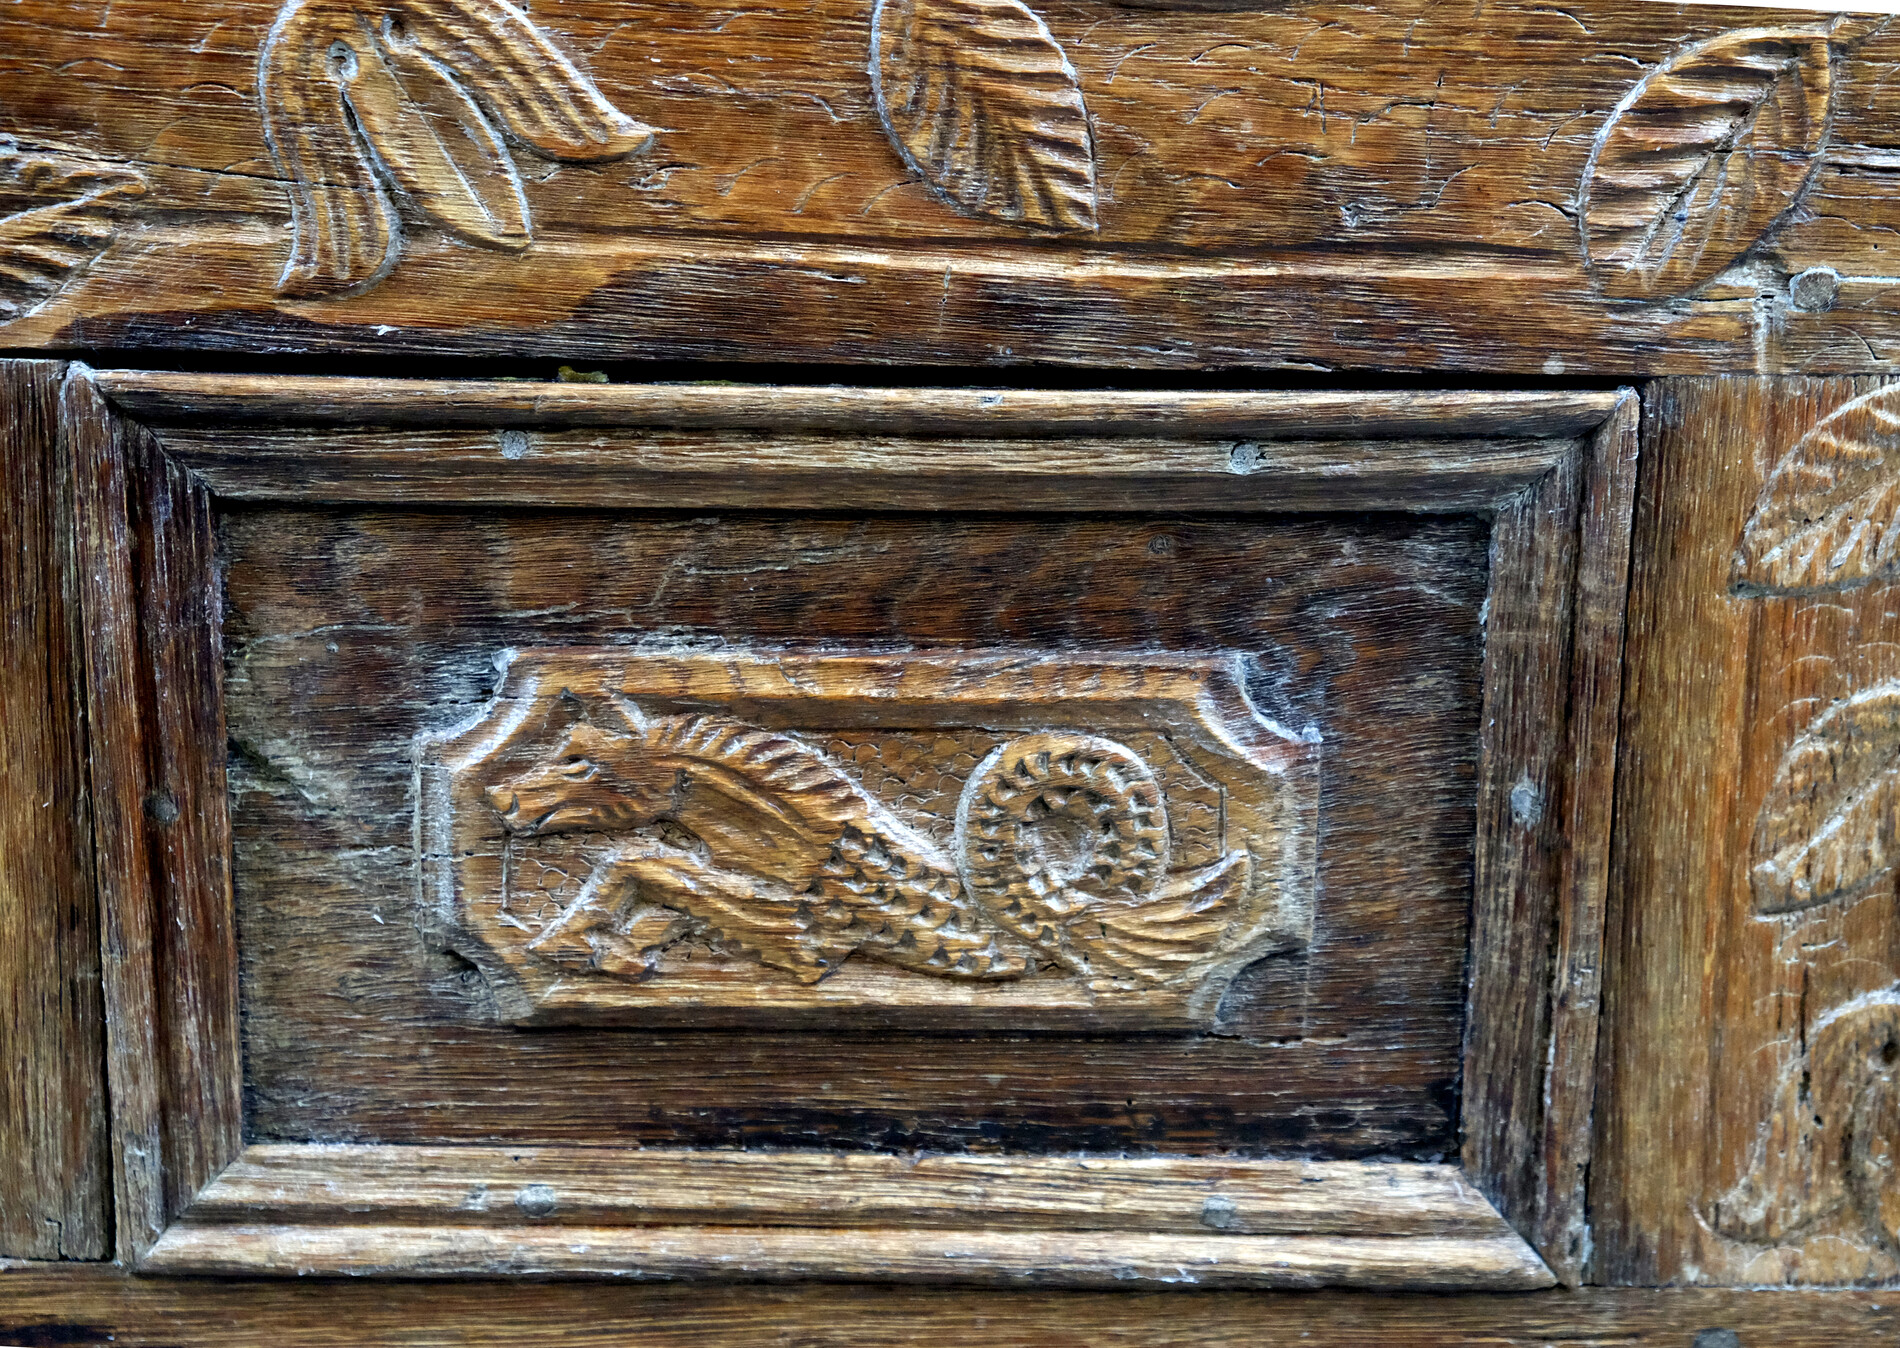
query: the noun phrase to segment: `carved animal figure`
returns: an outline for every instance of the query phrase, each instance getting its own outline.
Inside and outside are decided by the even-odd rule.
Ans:
[[[815,983],[857,952],[917,971],[962,979],[1015,979],[1051,963],[1093,978],[1158,982],[1193,965],[1214,949],[1247,889],[1250,863],[1244,850],[1194,874],[1165,880],[1169,836],[1160,791],[1147,767],[1122,745],[1086,735],[1028,735],[999,748],[971,775],[959,809],[956,858],[876,799],[828,757],[794,738],[717,714],[631,720],[627,734],[576,723],[549,758],[487,789],[487,799],[513,833],[635,833],[600,862],[575,901],[529,945],[549,957],[576,957],[641,901],[686,914],[763,962]]]

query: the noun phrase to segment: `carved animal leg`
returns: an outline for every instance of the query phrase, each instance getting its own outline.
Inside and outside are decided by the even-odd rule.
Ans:
[[[813,983],[836,970],[857,946],[857,940],[815,927],[805,900],[779,885],[749,874],[711,867],[692,854],[656,846],[620,861],[617,868],[651,900],[692,915],[766,964],[789,972],[802,982]]]
[[[596,943],[589,939],[590,933],[614,921],[635,879],[628,867],[632,858],[652,845],[642,842],[618,848],[597,864],[573,902],[529,943],[527,948],[538,955],[565,964],[591,968],[596,961]]]

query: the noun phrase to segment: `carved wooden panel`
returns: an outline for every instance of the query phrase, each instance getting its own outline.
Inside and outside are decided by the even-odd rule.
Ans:
[[[1621,787],[1621,908],[1610,993],[1614,1014],[1600,1154],[1600,1278],[1725,1283],[1886,1284],[1900,1276],[1893,1145],[1900,1056],[1893,827],[1896,736],[1893,590],[1894,390],[1867,380],[1676,381],[1662,386],[1648,428],[1654,447],[1639,513],[1645,546],[1633,596],[1627,775]]]
[[[1202,1150],[1213,1136],[1257,1154],[1288,1145],[1327,1154],[1440,1158],[1455,1147],[1481,694],[1488,531],[1473,516],[986,518],[990,514],[581,511],[458,514],[275,503],[228,509],[220,522],[236,900],[243,945],[250,1117],[259,1137],[473,1142],[498,1136],[650,1145],[794,1145]],[[981,761],[1012,738],[1066,730],[1131,748],[1150,769],[1169,828],[1188,830],[1168,862],[1175,876],[1217,866],[1239,846],[1240,819],[1210,831],[1221,762],[1166,726],[1182,720],[1180,691],[1129,706],[1077,695],[1053,722],[1049,691],[1117,667],[1232,667],[1245,652],[1244,693],[1193,699],[1187,724],[1251,726],[1262,716],[1323,738],[1303,836],[1331,839],[1313,850],[1312,940],[1248,961],[1209,1013],[1189,1017],[1177,991],[1095,991],[1059,966],[1017,979],[946,978],[857,953],[816,981],[685,931],[666,971],[636,982],[588,971],[597,944],[611,960],[611,930],[551,935],[544,958],[509,921],[544,924],[575,900],[602,849],[640,841],[611,831],[511,832],[485,793],[551,759],[582,712],[608,734],[630,724],[595,697],[548,698],[503,765],[470,773],[458,804],[418,793],[418,739],[473,725],[454,754],[506,739],[518,683],[550,665],[611,683],[701,668],[699,691],[634,705],[655,721],[694,713],[783,734],[836,767],[829,780],[957,877],[946,896],[991,928],[950,857],[962,792]],[[961,662],[1041,667],[1043,682],[980,716],[920,697],[789,701],[788,669],[815,688],[848,650],[882,652],[874,681],[946,687]],[[500,853],[529,875],[523,908],[466,930],[453,909],[501,889]],[[675,819],[648,832],[662,846],[707,841],[705,821]],[[422,836],[433,871],[416,871],[418,807],[451,830],[447,846]],[[763,653],[776,703],[733,683]],[[1382,1045],[1361,1050],[1367,1004],[1384,1005]],[[1103,1036],[1082,1062],[1054,1030]],[[557,1002],[535,1010],[522,980],[545,979]],[[574,1088],[557,1100],[536,1087],[552,1072]],[[824,437],[785,452],[787,465],[808,463]],[[1280,869],[1266,856],[1255,874],[1264,892]]]
[[[1882,18],[1615,0],[1256,5],[1075,0],[847,0],[741,7],[719,0],[631,8],[621,0],[210,0],[119,0],[107,7],[24,0],[0,19],[0,42],[24,52],[2,126],[34,201],[0,231],[11,283],[0,338],[6,345],[528,354],[543,357],[1284,366],[1640,374],[1728,369],[1878,369],[1892,360],[1899,331],[1887,242],[1900,217],[1891,182],[1899,29]]]
[[[88,580],[90,716],[123,750],[96,763],[107,936],[131,954],[107,966],[121,1254],[147,1272],[859,1277],[1094,1285],[1538,1287],[1579,1272],[1604,846],[1594,815],[1610,763],[1633,402],[1623,394],[1153,395],[664,388],[269,381],[79,372],[66,388]]]
[[[518,1021],[641,1021],[642,1010],[705,1010],[698,1024],[743,1014],[783,1026],[837,1005],[928,1023],[1148,1029],[1210,1025],[1235,976],[1264,957],[1305,951],[1314,923],[1319,731],[1294,732],[1266,720],[1246,701],[1244,660],[974,652],[956,655],[820,656],[785,650],[677,656],[555,650],[511,652],[493,703],[477,717],[420,741],[416,792],[425,900],[497,986],[502,1015]]]

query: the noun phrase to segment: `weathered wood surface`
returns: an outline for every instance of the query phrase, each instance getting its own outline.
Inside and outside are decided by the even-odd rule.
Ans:
[[[618,384],[567,383],[508,379],[397,379],[303,375],[291,377],[100,369],[94,379],[114,404],[138,420],[190,427],[249,423],[423,428],[586,427],[767,431],[781,434],[974,435],[1006,440],[1034,437],[1175,437],[1289,439],[1561,437],[1585,434],[1601,424],[1620,396],[1600,391],[1162,390],[959,387],[769,386],[721,382]]]
[[[1440,513],[1449,508],[1488,513],[1500,497],[1543,478],[1568,445],[1552,440],[1320,441],[1066,437],[1032,440],[818,436],[653,431],[338,431],[322,436],[320,452],[255,427],[211,431],[166,427],[158,432],[167,448],[219,494],[234,500],[370,502],[447,500],[497,506],[712,508],[773,508],[795,494],[841,509],[892,510],[1011,507],[1087,514],[1139,512],[1163,497],[1173,511],[1205,513],[1371,510]],[[1429,495],[1417,488],[1422,473],[1433,479]]]
[[[802,9],[683,0],[634,15],[616,1],[443,0],[395,11],[338,0],[27,2],[0,23],[13,77],[0,246],[32,262],[1,341],[21,347],[508,354],[562,357],[1422,369],[1549,374],[1884,369],[1900,341],[1888,240],[1900,214],[1891,179],[1900,30],[1874,19],[1621,0],[1361,4],[1331,0],[1256,10],[1070,1],[834,0]]]
[[[1598,1280],[1848,1284],[1900,1278],[1892,1127],[1900,1101],[1900,969],[1893,855],[1893,767],[1900,749],[1891,708],[1900,642],[1892,582],[1895,395],[1866,380],[1663,382],[1649,403],[1631,615],[1612,961],[1593,1184]]]
[[[1312,1288],[1335,1286],[1412,1290],[1523,1290],[1551,1285],[1550,1272],[1513,1231],[1485,1238],[1297,1236],[1218,1236],[966,1229],[952,1233],[876,1228],[845,1230],[719,1226],[700,1229],[597,1227],[522,1230],[485,1226],[201,1227],[187,1221],[174,1224],[153,1248],[141,1271],[238,1276],[313,1272],[397,1276],[511,1276],[769,1281],[833,1280],[1126,1289],[1153,1286],[1209,1288]]]
[[[62,387],[62,413],[76,486],[76,517],[85,627],[85,672],[108,1033],[116,1248],[120,1259],[135,1256],[236,1152],[241,1124],[237,1054],[235,963],[228,858],[217,592],[209,582],[212,538],[209,498],[139,427],[113,415],[82,371]]]
[[[419,914],[480,968],[502,1018],[516,1024],[811,1028],[882,1021],[939,1034],[965,1029],[1165,1032],[1216,1028],[1235,977],[1262,959],[1302,959],[1313,938],[1320,733],[1276,723],[1249,705],[1245,657],[991,651],[837,654],[762,645],[706,654],[542,646],[508,653],[493,700],[478,714],[416,740],[416,822],[423,893]]]
[[[639,1343],[657,1348],[775,1348],[789,1340],[854,1348],[949,1340],[979,1348],[1082,1348],[1105,1344],[1289,1348],[1544,1348],[1554,1344],[1614,1344],[1621,1348],[1756,1348],[1878,1348],[1900,1342],[1891,1293],[1612,1289],[1508,1295],[1413,1296],[1334,1292],[1173,1294],[946,1290],[857,1286],[755,1287],[603,1285],[599,1283],[485,1284],[134,1278],[106,1270],[50,1272],[32,1267],[0,1272],[0,1338],[16,1343],[105,1344],[126,1348],[252,1348],[264,1342],[287,1347],[406,1348],[421,1341],[513,1348],[559,1341],[579,1345]]]
[[[57,449],[59,386],[65,368],[56,362],[0,362],[0,657],[0,1254],[24,1258],[100,1258],[108,1236],[104,1031],[78,671],[78,604],[70,528],[71,476]]]
[[[517,512],[503,514],[236,506],[220,512],[237,889],[245,978],[249,1128],[257,1140],[489,1141],[1197,1151],[1229,1148],[1438,1159],[1453,1145],[1471,873],[1480,612],[1488,589],[1488,527],[1474,516],[1128,518]],[[1236,981],[1222,1014],[1229,1037],[1091,1040],[893,1036],[833,1024],[834,1034],[534,1031],[499,1026],[480,977],[415,921],[414,736],[475,715],[495,688],[497,651],[576,642],[910,650],[999,648],[1086,661],[1093,650],[1252,651],[1259,668],[1250,689],[1265,715],[1324,735],[1319,906],[1311,957],[1266,959]]]
[[[1636,398],[1630,393],[1602,425],[1588,454],[1569,459],[1495,518],[1492,534],[1493,581],[1486,612],[1484,737],[1480,763],[1469,1035],[1464,1066],[1463,1159],[1486,1193],[1533,1236],[1540,1250],[1567,1285],[1580,1281],[1589,1240],[1584,1199],[1596,1054],[1602,919],[1607,896],[1608,803],[1614,778],[1628,536],[1636,457]],[[1527,997],[1522,969],[1535,970],[1536,995]]]
[[[144,1272],[402,1275],[533,1274],[633,1279],[832,1279],[1010,1285],[1256,1287],[1328,1285],[1512,1290],[1550,1285],[1551,1275],[1527,1245],[1453,1167],[1069,1157],[991,1158],[641,1150],[265,1146],[248,1149],[167,1231],[140,1264]]]
[[[1180,1157],[905,1155],[664,1149],[338,1146],[262,1144],[251,1146],[193,1201],[188,1219],[195,1224],[237,1226],[270,1222],[348,1226],[372,1210],[383,1224],[519,1225],[531,1221],[574,1225],[949,1228],[983,1225],[1002,1229],[1293,1235],[1495,1237],[1509,1229],[1455,1166],[1311,1161],[1252,1161]]]

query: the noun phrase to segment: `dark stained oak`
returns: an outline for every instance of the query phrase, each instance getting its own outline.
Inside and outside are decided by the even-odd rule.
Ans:
[[[69,523],[73,480],[59,443],[59,386],[66,368],[57,362],[0,361],[0,677],[0,1255],[44,1259],[97,1259],[106,1253],[109,1225],[103,1025],[94,876],[77,663],[78,598]]]
[[[244,955],[251,1129],[256,1137],[436,1141],[498,1138],[900,1147],[1222,1149],[1436,1157],[1453,1146],[1477,728],[1476,620],[1486,592],[1486,529],[1470,517],[1256,520],[780,516],[556,513],[467,514],[231,507],[222,525],[238,908]],[[664,1032],[503,1029],[468,971],[412,919],[413,737],[469,718],[494,686],[496,652],[576,644],[674,649],[1002,649],[1059,662],[1117,650],[1249,652],[1268,715],[1322,734],[1318,923],[1310,955],[1267,959],[1242,976],[1222,1010],[1226,1036],[1079,1043],[1044,1038],[866,1035],[835,1015],[804,1026],[827,1034],[694,1035],[674,1017]]]

